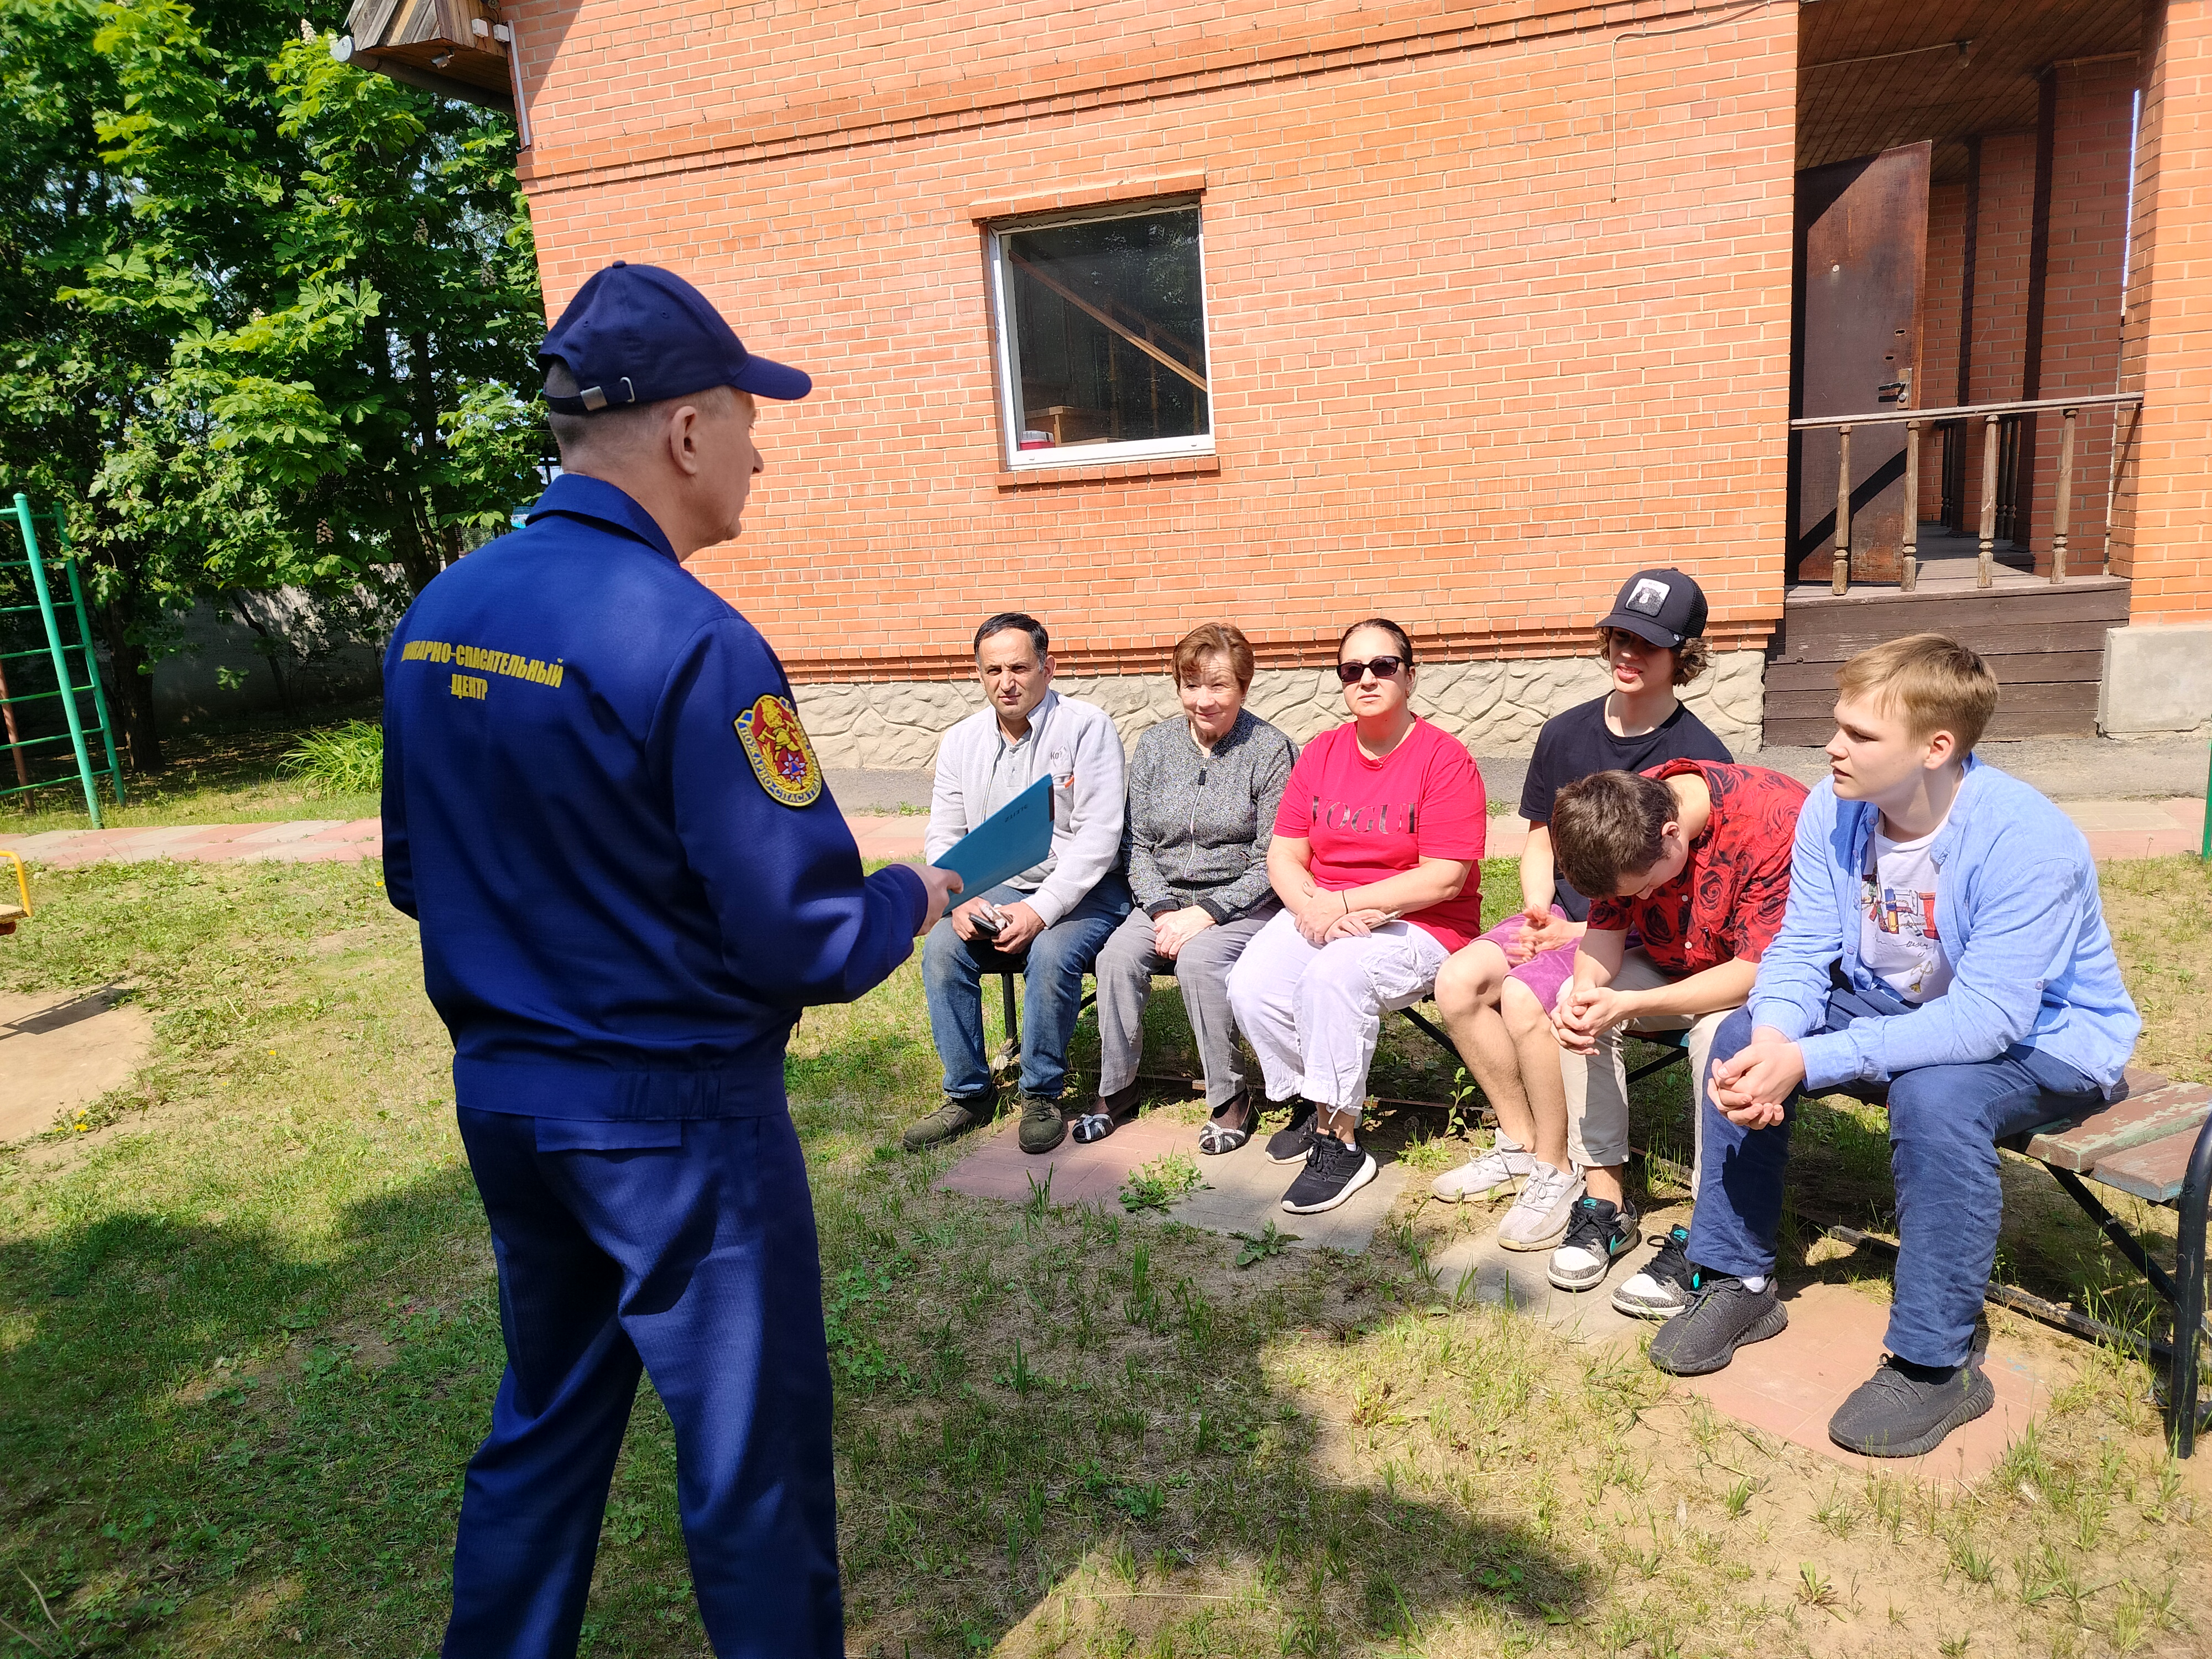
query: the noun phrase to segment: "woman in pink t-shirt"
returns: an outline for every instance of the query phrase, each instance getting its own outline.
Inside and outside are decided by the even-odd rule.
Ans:
[[[1266,1146],[1272,1161],[1305,1164],[1283,1199],[1285,1210],[1303,1214],[1334,1208],[1375,1177],[1376,1162],[1358,1146],[1357,1133],[1382,1012],[1407,1006],[1427,994],[1443,963],[1482,932],[1477,867],[1485,847],[1486,799],[1480,772],[1462,744],[1410,710],[1415,673],[1411,641],[1397,623],[1375,617],[1353,625],[1339,642],[1337,671],[1352,720],[1316,737],[1303,750],[1286,782],[1268,854],[1269,878],[1285,908],[1255,935],[1230,974],[1227,990],[1237,1023],[1261,1061],[1269,1103],[1291,1105],[1292,1119]]]

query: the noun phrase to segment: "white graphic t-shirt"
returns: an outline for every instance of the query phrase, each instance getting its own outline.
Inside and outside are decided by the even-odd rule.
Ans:
[[[1878,823],[1869,846],[1867,867],[1863,875],[1861,959],[1869,970],[1885,981],[1901,999],[1915,1006],[1944,994],[1951,981],[1954,969],[1943,950],[1937,923],[1938,868],[1929,850],[1942,827],[1911,842],[1893,841],[1883,834]]]

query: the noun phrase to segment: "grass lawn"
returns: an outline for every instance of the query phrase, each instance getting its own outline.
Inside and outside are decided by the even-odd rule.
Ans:
[[[125,768],[127,806],[116,810],[102,788],[103,820],[107,828],[140,828],[322,818],[347,821],[376,814],[380,805],[374,792],[324,795],[287,776],[282,764],[284,754],[307,733],[358,718],[375,719],[379,705],[373,700],[365,703],[330,706],[303,715],[273,712],[235,720],[200,722],[165,729],[162,745],[167,768],[158,776],[146,777]],[[89,829],[80,786],[72,782],[0,799],[0,845],[9,838],[51,830]]]
[[[1073,1656],[2002,1654],[2196,1653],[2212,1632],[2212,1459],[2168,1461],[2135,1364],[1996,1315],[2057,1388],[2048,1415],[1993,1477],[1964,1494],[1867,1478],[1716,1417],[1637,1357],[1577,1350],[1529,1320],[1453,1301],[1425,1269],[1437,1249],[1495,1218],[1407,1199],[1365,1256],[1288,1251],[1238,1269],[1235,1241],[1117,1211],[1007,1207],[932,1190],[950,1158],[900,1155],[896,1130],[933,1102],[936,1070],[913,965],[857,1006],[810,1012],[791,1049],[790,1095],[813,1174],[834,1361],[848,1651],[897,1659],[978,1652]],[[486,1424],[501,1363],[492,1264],[453,1120],[446,1038],[422,996],[411,926],[385,906],[374,867],[147,864],[45,874],[37,920],[0,947],[0,988],[135,986],[158,1032],[152,1060],[71,1129],[0,1154],[0,1654],[427,1654],[438,1640],[463,1464]],[[649,1389],[640,1399],[608,1513],[585,1642],[593,1656],[703,1654],[675,1511],[669,1425]],[[2164,1070],[2212,1077],[2202,988],[2212,970],[2211,885],[2192,860],[2107,871],[2109,902]],[[1884,1218],[1889,1201],[1878,1119],[1835,1103],[1808,1109],[1791,1273],[1882,1284],[1876,1269],[1819,1238],[1819,1220]],[[2077,1301],[2123,1279],[2105,1246],[2024,1166],[2011,1168],[2004,1272]],[[1678,1070],[1638,1107],[1650,1195],[1663,1202],[1683,1133]],[[1375,1134],[1425,1170],[1465,1156],[1435,1113],[1388,1114]],[[1452,1079],[1423,1045],[1394,1034],[1376,1092],[1437,1099]],[[1155,998],[1154,1068],[1188,1041],[1174,996]]]

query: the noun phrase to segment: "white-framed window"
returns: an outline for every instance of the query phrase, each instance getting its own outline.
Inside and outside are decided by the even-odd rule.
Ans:
[[[1006,464],[1017,471],[1210,454],[1213,452],[1200,208],[1194,200],[1127,205],[992,226],[988,236]]]

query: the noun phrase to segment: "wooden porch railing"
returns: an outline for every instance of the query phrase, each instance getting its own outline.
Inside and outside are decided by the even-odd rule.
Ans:
[[[1832,587],[1835,594],[1845,593],[1850,586],[1850,441],[1855,426],[1906,424],[1904,523],[1900,587],[1906,592],[1916,588],[1921,430],[1930,427],[1981,421],[1984,445],[1977,586],[1992,586],[1998,526],[2002,428],[2025,416],[2056,410],[2063,418],[2052,526],[2051,582],[2063,582],[2067,575],[2077,416],[2081,410],[2110,407],[2116,410],[2114,441],[2106,495],[2105,569],[2109,569],[2110,522],[2121,465],[2132,441],[2143,398],[2139,392],[2062,398],[1983,404],[1920,410],[1889,410],[1856,415],[1803,417],[1790,422],[1791,430],[1834,428],[1839,440],[1839,465]],[[2123,431],[2117,415],[2121,409],[2134,413]]]

